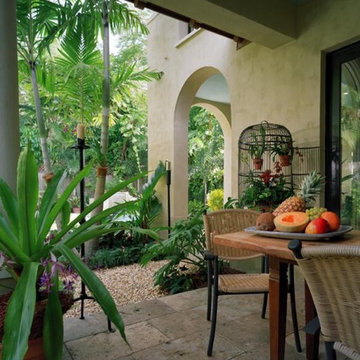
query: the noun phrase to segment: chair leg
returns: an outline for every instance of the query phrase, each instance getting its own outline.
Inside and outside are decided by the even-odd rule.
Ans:
[[[269,267],[268,260],[268,256],[263,256],[262,258],[262,262],[261,266],[263,274],[264,273],[269,273]],[[262,310],[261,314],[261,318],[264,319],[266,314],[267,305],[268,297],[268,293],[266,293],[264,294]]]
[[[327,360],[336,360],[336,353],[333,347],[334,346],[334,342],[325,342],[325,347]]]
[[[213,263],[214,265],[213,269],[214,275],[213,297],[212,317],[211,318],[211,327],[209,340],[207,354],[208,356],[212,356],[213,345],[215,336],[216,324],[217,317],[218,295],[218,261],[217,257],[216,257]]]
[[[207,264],[208,262],[207,273],[208,292],[207,307],[207,319],[209,322],[211,318],[211,314],[212,296],[212,283],[213,279],[212,265],[212,261],[208,259]]]
[[[289,288],[290,298],[291,308],[293,327],[296,348],[297,352],[302,352],[302,348],[301,346],[299,333],[297,317],[296,308],[295,291],[294,270],[294,265],[290,264],[289,269]]]
[[[268,293],[264,293],[263,303],[261,317],[263,319],[265,319],[266,311],[267,307]]]

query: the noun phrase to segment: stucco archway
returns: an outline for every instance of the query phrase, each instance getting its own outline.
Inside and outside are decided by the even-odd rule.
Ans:
[[[211,76],[221,72],[213,67],[203,67],[189,76],[180,90],[175,107],[174,118],[173,167],[173,201],[172,218],[175,220],[187,217],[188,205],[188,129],[189,110],[192,106],[197,105],[205,108],[213,114],[219,122],[224,135],[224,187],[225,197],[231,196],[231,140],[231,122],[230,115],[231,113],[229,104],[223,104],[196,98],[197,92],[202,84]]]

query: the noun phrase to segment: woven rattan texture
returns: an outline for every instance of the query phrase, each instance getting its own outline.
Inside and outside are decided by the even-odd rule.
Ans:
[[[340,342],[335,342],[334,345],[334,349],[337,350],[347,356],[347,358],[354,360],[360,360],[360,354],[354,350],[348,347],[342,343]]]
[[[231,260],[236,260],[261,256],[261,254],[245,250],[222,246],[213,244],[213,239],[216,235],[241,231],[247,227],[254,226],[259,213],[251,210],[237,209],[225,209],[204,215],[204,221],[206,240],[206,246],[208,250],[222,259]]]
[[[230,275],[219,275],[219,291],[227,293],[262,293],[268,291],[269,278],[269,274],[234,274]]]
[[[318,314],[321,326],[321,331],[324,337],[325,341],[339,341],[338,347],[340,351],[346,348],[352,353],[357,355],[351,359],[360,359],[360,274],[360,247],[342,246],[325,246],[323,247],[307,247],[302,250],[303,259],[297,259],[310,289]]]

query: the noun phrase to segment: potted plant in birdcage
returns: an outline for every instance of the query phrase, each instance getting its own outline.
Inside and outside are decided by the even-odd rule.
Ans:
[[[251,142],[249,145],[249,151],[250,155],[253,160],[253,166],[255,170],[261,170],[263,162],[262,156],[264,153],[266,149],[265,140],[265,130],[263,126],[261,125],[259,130],[259,134],[256,134],[254,131],[251,135]]]
[[[70,205],[72,213],[80,213],[80,198],[78,196],[74,195],[69,200]]]
[[[284,200],[293,195],[293,191],[287,182],[278,163],[275,163],[274,173],[269,169],[262,172],[260,175],[250,172],[246,182],[246,187],[242,194],[241,194],[239,202],[241,207],[259,210],[271,211]]]
[[[275,161],[276,154],[278,156],[280,164],[283,167],[290,166],[293,154],[293,148],[292,143],[290,139],[284,139],[281,137],[276,137],[276,139],[274,143],[271,148],[271,154],[273,154],[273,161]]]
[[[14,279],[16,284],[7,296],[6,302],[2,300],[0,312],[1,359],[6,360],[12,359],[21,360],[33,345],[42,351],[36,358],[44,358],[44,352],[47,359],[61,360],[63,345],[63,311],[69,307],[66,303],[69,299],[68,293],[71,289],[72,269],[79,275],[105,313],[116,327],[125,341],[124,323],[111,296],[103,284],[73,250],[88,240],[121,229],[109,226],[109,222],[103,223],[104,219],[118,214],[134,205],[134,202],[119,204],[103,211],[81,224],[79,222],[96,207],[116,192],[124,188],[146,174],[141,174],[117,185],[87,207],[84,211],[71,221],[69,198],[80,181],[89,174],[92,165],[90,164],[77,174],[67,187],[59,194],[65,175],[60,172],[54,175],[40,200],[38,188],[38,173],[35,158],[30,149],[26,148],[19,157],[17,176],[17,191],[15,195],[8,185],[0,178],[0,198],[2,205],[0,212],[0,269],[5,268]],[[35,326],[39,327],[41,340],[34,344],[29,338],[33,338],[32,329]],[[61,255],[72,267],[68,268],[58,261]],[[56,218],[59,229],[53,230]],[[39,317],[38,310],[42,313]],[[36,325],[37,320],[41,323]]]

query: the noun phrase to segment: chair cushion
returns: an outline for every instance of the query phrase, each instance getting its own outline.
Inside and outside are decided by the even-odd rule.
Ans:
[[[225,275],[219,275],[219,291],[227,293],[259,293],[268,291],[269,285],[269,274],[229,274]]]

